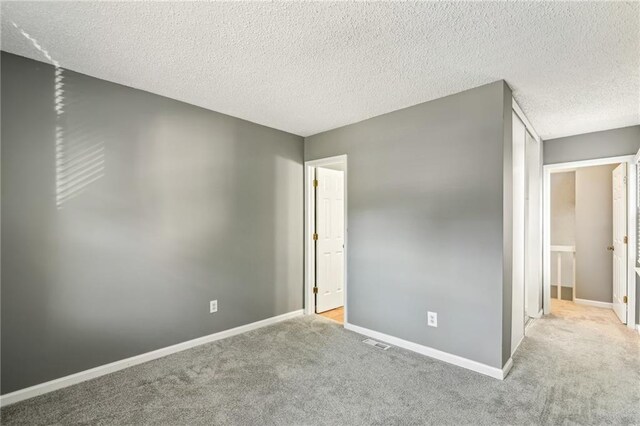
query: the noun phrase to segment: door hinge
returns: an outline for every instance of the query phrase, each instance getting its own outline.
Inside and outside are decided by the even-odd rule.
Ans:
[[[318,187],[318,181],[319,180],[315,179],[313,181],[313,186],[314,188]]]
[[[318,239],[318,234],[316,233],[314,233],[312,237],[314,241],[317,241]]]
[[[627,182],[627,178],[625,175],[623,178],[623,183],[626,184]]]
[[[629,297],[625,296],[623,298],[623,303],[627,304],[628,302],[628,298]]]
[[[626,235],[624,238],[624,244],[628,244],[628,238]]]
[[[313,294],[317,294],[318,293],[318,289],[317,285],[313,287]]]

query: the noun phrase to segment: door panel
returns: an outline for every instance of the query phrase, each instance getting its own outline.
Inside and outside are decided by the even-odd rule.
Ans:
[[[626,324],[627,310],[627,306],[624,299],[627,295],[627,246],[626,242],[627,234],[627,202],[626,179],[627,172],[626,167],[626,163],[622,163],[612,171],[613,199],[613,292],[613,308],[615,313],[622,322]]]
[[[344,306],[344,172],[318,167],[315,172],[318,183],[316,190],[316,230],[318,237],[316,244],[316,285],[318,289],[316,296],[316,312],[318,313]]]

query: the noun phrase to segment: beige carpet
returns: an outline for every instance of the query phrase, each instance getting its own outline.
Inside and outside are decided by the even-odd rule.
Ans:
[[[609,324],[616,327],[620,325],[621,321],[617,317],[612,309],[597,308],[589,306],[577,304],[571,301],[551,299],[551,314],[556,317],[574,320],[581,320],[601,323],[602,324]]]
[[[233,425],[304,425],[513,424],[517,425],[536,424],[570,425],[577,424],[640,424],[640,336],[621,325],[609,311],[588,307],[567,305],[554,307],[553,314],[532,324],[515,357],[514,369],[504,382],[397,348],[383,351],[361,343],[363,336],[344,330],[338,323],[316,316],[303,317],[189,350],[4,408],[0,411],[2,424],[137,424],[186,425],[206,424]]]

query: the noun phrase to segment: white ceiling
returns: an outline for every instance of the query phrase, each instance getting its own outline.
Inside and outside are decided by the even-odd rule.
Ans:
[[[594,2],[534,2],[512,3],[432,2],[419,3],[311,2],[192,2],[87,2],[2,2],[2,50],[50,63],[13,24],[28,34],[64,68],[144,90],[304,136],[321,132],[504,78],[514,90],[514,96],[543,139],[640,124],[640,3]]]

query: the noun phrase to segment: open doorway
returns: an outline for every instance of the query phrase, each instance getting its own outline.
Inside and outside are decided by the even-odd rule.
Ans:
[[[545,166],[545,184],[544,305],[544,312],[564,316],[582,312],[584,306],[606,309],[613,320],[623,324],[635,324],[635,311],[629,302],[635,290],[635,222],[636,218],[635,201],[636,182],[632,156],[628,156]]]
[[[346,254],[347,245],[346,208],[347,157],[344,155],[305,162],[305,310],[306,314],[317,314],[341,324],[346,323],[347,301],[347,269]]]

